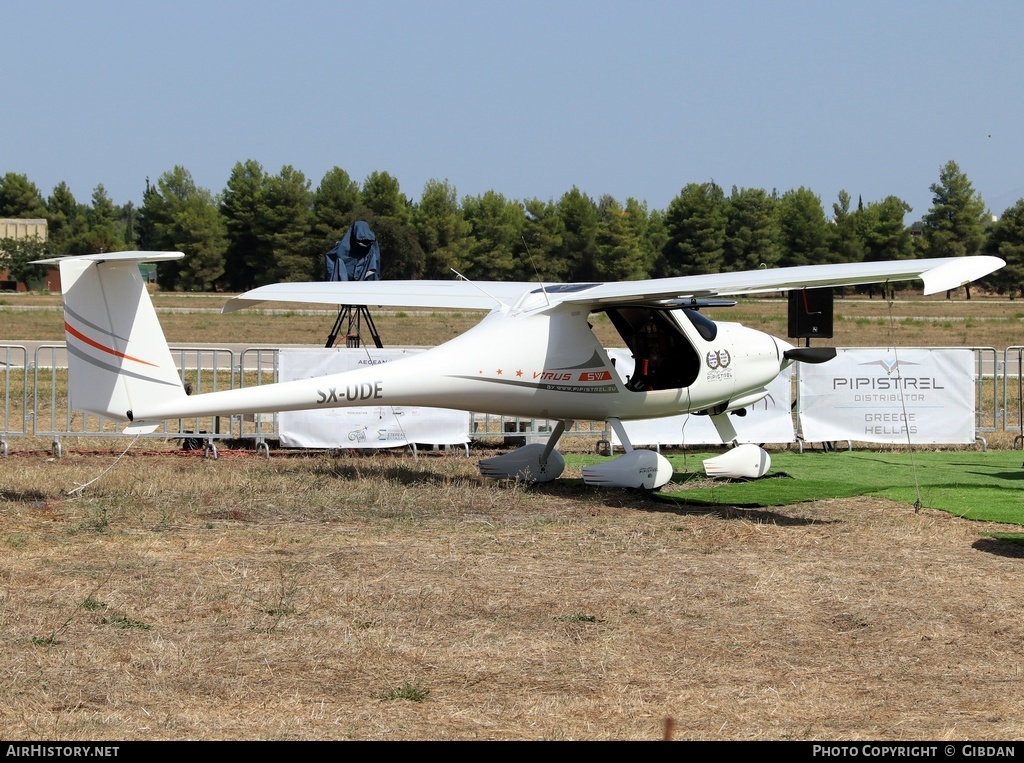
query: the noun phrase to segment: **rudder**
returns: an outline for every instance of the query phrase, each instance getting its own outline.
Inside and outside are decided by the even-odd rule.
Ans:
[[[110,254],[60,258],[40,262],[59,265],[65,317],[65,328],[68,357],[70,397],[73,408],[120,420],[131,420],[133,409],[186,394],[138,267],[139,263],[181,258],[178,252],[119,252]]]

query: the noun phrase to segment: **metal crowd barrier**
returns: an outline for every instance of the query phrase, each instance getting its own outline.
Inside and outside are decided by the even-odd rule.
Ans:
[[[1005,397],[1001,401],[999,379],[1001,375],[997,351],[991,347],[960,348],[956,347],[931,347],[927,349],[970,349],[974,352],[975,402],[975,427],[977,432],[993,432],[1005,428],[1006,412]],[[987,400],[991,402],[991,407],[986,405]]]
[[[54,455],[62,453],[62,437],[124,437],[116,421],[74,410],[69,401],[65,344],[57,343],[38,346],[31,359],[25,346],[0,344],[0,371],[3,395],[0,426],[0,454],[7,456],[11,438],[48,438]],[[976,388],[976,427],[978,432],[1005,431],[1018,433],[1013,445],[1024,442],[1024,390],[1021,373],[1024,346],[1007,347],[1000,358],[993,347],[968,348],[974,352]],[[226,348],[179,347],[171,349],[184,383],[197,393],[268,384],[279,380],[278,349],[248,348],[238,353]],[[269,453],[269,441],[279,438],[278,414],[255,414],[183,419],[165,422],[156,432],[141,436],[148,439],[180,440],[183,448],[201,449],[216,458],[217,444],[227,440],[247,442],[257,451]],[[470,413],[467,424],[470,440],[501,439],[508,445],[546,441],[554,425],[553,421]],[[608,439],[608,431],[604,422],[576,422],[564,435]]]
[[[0,451],[4,457],[8,455],[8,435],[27,436],[29,423],[26,414],[28,410],[27,349],[21,346],[0,345],[0,370],[3,374],[3,420],[0,426]]]
[[[1001,373],[1003,384],[1004,417],[1003,422],[1004,430],[1017,432],[1014,442],[1014,448],[1024,441],[1024,378],[1024,364],[1021,359],[1024,354],[1024,346],[1011,346],[1004,349]],[[1015,403],[1015,407],[1010,405],[1011,400]]]

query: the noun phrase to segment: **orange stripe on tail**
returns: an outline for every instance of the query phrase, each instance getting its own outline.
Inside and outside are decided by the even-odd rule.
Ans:
[[[68,333],[89,345],[101,351],[117,357],[137,362],[152,367],[158,367],[156,364],[137,358],[130,356],[103,345],[89,338],[72,327],[65,321],[65,329]]]

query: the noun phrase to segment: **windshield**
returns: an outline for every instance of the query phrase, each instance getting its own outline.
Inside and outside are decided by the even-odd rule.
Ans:
[[[709,342],[714,340],[717,335],[718,328],[716,323],[693,309],[683,309],[682,311],[693,325],[704,340]]]

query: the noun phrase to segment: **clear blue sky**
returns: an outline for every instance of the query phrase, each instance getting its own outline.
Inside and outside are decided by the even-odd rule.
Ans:
[[[588,195],[645,200],[650,209],[664,209],[686,183],[714,180],[728,192],[732,186],[787,190],[805,185],[820,196],[827,213],[842,188],[869,203],[894,193],[913,206],[908,224],[928,211],[941,166],[954,159],[997,215],[1024,194],[1024,4],[1018,0],[967,2],[938,0],[778,1],[597,0],[284,2],[210,0],[166,2],[10,0],[0,5],[0,173],[25,173],[46,196],[63,179],[83,203],[101,182],[115,203],[140,202],[145,181],[182,164],[200,186],[221,192],[235,163],[253,158],[272,174],[291,164],[317,186],[326,171],[338,165],[360,184],[373,171],[388,171],[415,201],[429,179],[449,180],[461,197],[494,190],[512,199],[557,199],[575,185]]]

